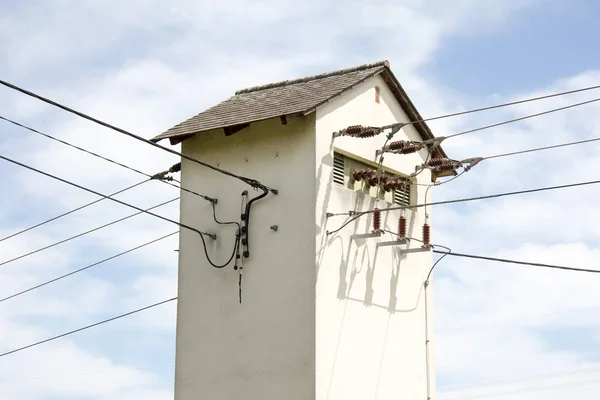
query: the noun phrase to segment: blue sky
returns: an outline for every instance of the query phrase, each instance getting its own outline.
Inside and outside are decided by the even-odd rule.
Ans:
[[[599,25],[595,19],[600,6],[592,1],[508,0],[504,1],[438,0],[381,1],[375,6],[361,1],[297,2],[286,0],[171,1],[40,1],[19,2],[0,0],[0,78],[26,87],[149,138],[231,95],[236,89],[386,59],[424,117],[600,83]],[[600,366],[597,277],[461,260],[448,257],[436,271],[436,362],[439,389]],[[176,305],[172,304],[0,359],[0,397],[30,400],[79,399],[172,399]],[[434,213],[434,241],[459,251],[594,268],[600,252],[600,229],[591,222],[600,218],[595,202],[599,189],[586,188],[435,208]],[[6,350],[176,295],[176,238],[171,238],[42,289],[0,304],[0,350]],[[595,179],[600,146],[592,145],[485,162],[456,181],[433,191],[437,200]],[[6,295],[174,231],[174,227],[145,215],[1,267],[0,295]],[[12,118],[152,174],[178,161],[173,157],[0,87],[0,115]],[[588,106],[451,140],[444,144],[447,153],[458,159],[600,136],[599,105]],[[141,177],[0,121],[0,153],[26,162],[107,194],[140,181]],[[91,195],[1,162],[0,237],[94,199]],[[104,202],[60,221],[0,243],[1,261],[135,212]],[[598,96],[591,92],[492,112],[431,122],[433,131],[439,136]],[[596,379],[600,371],[534,381],[440,392],[441,400]],[[151,182],[118,197],[147,208],[177,196],[176,190]],[[599,385],[578,386],[502,396],[512,400],[592,397]],[[159,209],[163,215],[178,218],[177,204]]]

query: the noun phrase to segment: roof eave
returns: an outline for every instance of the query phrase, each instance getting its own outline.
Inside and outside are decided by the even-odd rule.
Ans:
[[[390,68],[386,67],[382,72],[382,77],[386,82],[407,114],[410,121],[420,121],[413,124],[413,125],[422,138],[426,140],[434,139],[435,137],[430,129],[422,117],[393,73]],[[448,158],[443,149],[438,144],[435,148],[440,157],[444,158]]]

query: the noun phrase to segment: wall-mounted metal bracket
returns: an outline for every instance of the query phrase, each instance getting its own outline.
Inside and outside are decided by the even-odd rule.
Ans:
[[[376,247],[394,246],[403,245],[407,243],[408,242],[406,238],[400,238],[402,239],[393,240],[395,241],[381,242],[377,243]]]
[[[403,254],[419,252],[431,251],[432,247],[431,245],[427,245],[419,248],[415,248],[407,249],[400,250],[400,253]]]
[[[369,233],[363,234],[355,234],[351,236],[351,239],[357,240],[358,239],[375,238],[380,237],[382,236],[384,232],[382,231],[378,231],[376,232]]]

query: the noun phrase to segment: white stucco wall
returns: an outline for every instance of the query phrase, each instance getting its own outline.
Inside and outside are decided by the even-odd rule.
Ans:
[[[367,139],[343,137],[332,140],[332,132],[354,124],[377,126],[409,120],[381,77],[374,77],[317,111],[316,160],[317,179],[316,320],[316,377],[317,399],[337,400],[368,399],[426,399],[425,324],[423,283],[431,265],[432,257],[430,252],[416,253],[400,256],[397,247],[375,247],[376,242],[394,240],[394,236],[387,234],[380,238],[350,240],[353,233],[366,233],[371,231],[372,215],[363,217],[337,234],[327,237],[325,232],[335,230],[345,221],[345,217],[326,218],[326,212],[359,211],[389,207],[390,204],[332,184],[332,147],[375,162],[375,151],[383,146],[385,135]],[[414,172],[415,166],[422,163],[426,152],[420,154],[400,155],[386,154],[384,165],[405,174]],[[421,239],[424,214],[423,208],[405,212],[408,219],[408,235]],[[386,229],[397,232],[399,211],[382,213],[382,223]],[[396,134],[393,140],[421,140],[415,129],[411,125]],[[430,184],[432,179],[428,170],[418,176],[418,183]],[[426,186],[418,186],[416,202],[423,203]],[[375,85],[381,87],[381,103],[375,103]],[[431,321],[432,311],[431,285],[428,290],[429,317]],[[420,247],[420,243],[413,243],[409,247]],[[435,353],[430,345],[431,361]],[[431,373],[432,397],[434,382]],[[434,332],[430,321],[429,332]]]
[[[222,130],[202,134],[183,143],[183,152],[235,173],[260,180],[270,186],[281,190],[278,196],[271,195],[252,206],[250,232],[250,258],[244,261],[243,288],[243,304],[238,303],[238,274],[231,266],[224,269],[214,269],[206,263],[198,235],[185,229],[180,230],[179,291],[176,345],[176,400],[277,400],[281,399],[302,400],[314,398],[314,350],[315,270],[314,265],[315,233],[315,175],[314,132],[315,120],[314,115],[283,126],[278,119],[254,124],[230,137],[225,137]],[[250,198],[260,194],[241,182],[185,160],[182,166],[182,186],[218,198],[217,217],[223,221],[240,221],[241,191],[249,189]],[[218,228],[213,220],[210,204],[193,195],[182,192],[181,221],[202,230],[219,233],[218,239],[210,245],[209,252],[221,262],[227,259],[233,246],[235,227]],[[280,228],[276,233],[269,228],[276,224]]]
[[[420,288],[431,265],[431,253],[417,253],[402,257],[393,246],[376,249],[375,242],[392,240],[392,235],[352,242],[349,235],[370,231],[371,215],[360,219],[335,236],[326,237],[324,231],[336,229],[345,217],[325,218],[325,212],[373,209],[375,199],[332,185],[332,146],[372,161],[385,136],[367,139],[339,138],[332,142],[332,132],[353,124],[379,125],[408,120],[384,82],[376,76],[320,108],[317,112],[284,126],[277,119],[256,123],[230,137],[225,137],[222,130],[201,134],[183,142],[182,152],[233,172],[257,179],[281,191],[278,196],[270,195],[252,208],[251,233],[251,256],[244,264],[243,303],[238,304],[238,275],[231,266],[221,270],[210,267],[206,261],[198,235],[183,229],[180,236],[179,285],[175,400],[182,400],[303,400],[426,399],[424,298]],[[190,162],[183,161],[182,185],[218,199],[217,215],[220,220],[239,220],[241,192],[249,188],[242,183]],[[234,238],[234,227],[218,227],[213,220],[210,204],[182,191],[181,222],[220,235],[209,247],[210,254],[220,262],[228,257]],[[408,175],[423,160],[424,154],[388,155],[384,164]],[[405,213],[409,220],[409,236],[421,237],[423,210]],[[385,228],[396,231],[399,212],[383,213]],[[396,139],[421,140],[414,128],[408,127],[397,134]],[[430,184],[430,175],[427,171],[419,175],[419,183]],[[374,85],[381,87],[381,104],[375,103]],[[419,187],[415,201],[424,202],[424,187]],[[268,227],[277,224],[280,229],[275,233]]]

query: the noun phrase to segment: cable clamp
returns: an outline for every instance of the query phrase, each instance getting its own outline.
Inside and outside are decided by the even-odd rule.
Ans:
[[[173,173],[180,172],[181,170],[181,162],[178,162],[169,168],[168,171],[169,173]]]
[[[466,159],[460,162],[462,163],[466,163],[470,164],[466,167],[465,168],[465,172],[469,171],[472,168],[482,161],[485,160],[481,157],[476,157],[474,158]]]
[[[405,126],[409,124],[406,123],[399,123],[391,125],[391,132],[387,135],[387,139],[390,140],[394,137],[393,136]]]
[[[169,172],[168,170],[157,173],[151,176],[150,179],[159,180],[169,180],[166,178],[168,178],[167,176]],[[172,178],[171,179],[172,181]]]
[[[441,137],[438,137],[426,140],[422,142],[423,144],[430,145],[433,147],[436,147],[440,145],[442,141],[446,139],[447,138],[443,136],[439,136]]]
[[[213,233],[202,232],[202,234],[203,234],[214,240],[218,239],[217,238],[217,235]]]

